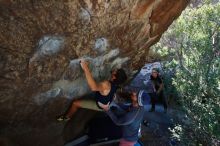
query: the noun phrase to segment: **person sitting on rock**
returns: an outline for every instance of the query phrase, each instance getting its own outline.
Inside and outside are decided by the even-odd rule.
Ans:
[[[153,88],[154,91],[151,93],[148,94],[151,96],[151,100],[152,106],[150,110],[150,112],[151,112],[155,111],[155,107],[156,99],[162,99],[163,104],[164,108],[164,111],[166,114],[167,110],[167,102],[164,95],[163,88],[164,90],[164,85],[162,80],[160,76],[159,75],[159,70],[157,68],[153,68],[152,71],[152,73],[150,77],[150,80],[152,84]]]
[[[144,109],[144,105],[146,104],[150,104],[150,97],[147,93],[143,91],[139,91],[138,94],[134,91],[130,92],[132,93],[125,93],[122,95],[127,96],[122,98],[130,98],[131,102],[131,104],[129,105],[117,104],[113,102],[111,105],[107,104],[108,105],[103,105],[102,103],[98,103],[101,108],[105,111],[116,125],[121,126],[122,126],[122,137],[120,141],[120,146],[133,146],[137,143],[138,139],[139,131],[144,115],[145,110]],[[121,95],[123,94],[119,94],[119,96]]]
[[[99,102],[103,104],[106,104],[112,101],[115,95],[117,88],[127,80],[127,76],[124,70],[122,69],[116,69],[112,71],[111,72],[111,76],[110,80],[106,80],[99,83],[97,83],[94,79],[88,66],[88,62],[82,60],[81,59],[80,64],[85,74],[86,79],[90,88],[93,92],[94,93],[90,95],[90,97],[82,99],[74,100],[71,106],[66,113],[67,114],[62,115],[57,118],[58,121],[68,121],[74,114],[77,110],[79,108],[85,108],[94,110],[101,111],[101,107],[96,103]]]

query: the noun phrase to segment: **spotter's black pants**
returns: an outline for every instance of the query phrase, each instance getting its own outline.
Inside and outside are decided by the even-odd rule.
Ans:
[[[161,101],[162,101],[162,103],[164,107],[164,109],[167,109],[168,104],[167,106],[167,100],[165,96],[164,95],[163,91],[162,91],[158,94],[155,93],[157,92],[151,93],[149,93],[149,94],[151,98],[151,101],[152,107],[150,108],[154,110],[155,108],[155,106],[156,102]]]

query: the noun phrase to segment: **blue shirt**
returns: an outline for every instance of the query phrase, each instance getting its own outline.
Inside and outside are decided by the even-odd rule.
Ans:
[[[129,106],[129,110],[127,111],[118,104],[116,104],[116,111],[120,111],[120,116],[119,116],[115,113],[115,109],[113,113],[113,111],[111,107],[110,110],[107,111],[107,113],[116,125],[122,126],[122,134],[123,132],[122,138],[128,141],[132,141],[136,142],[138,139],[138,133],[140,126],[141,123],[143,119],[144,113],[144,107],[142,106],[135,107],[131,106],[133,105]]]

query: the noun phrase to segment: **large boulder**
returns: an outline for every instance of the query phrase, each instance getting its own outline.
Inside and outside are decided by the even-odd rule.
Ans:
[[[65,132],[65,125],[57,123],[55,120],[56,115],[63,113],[69,106],[73,98],[78,98],[90,92],[84,76],[79,64],[79,60],[83,58],[90,62],[90,68],[96,80],[101,80],[108,77],[110,70],[115,67],[125,67],[130,76],[144,64],[150,47],[158,41],[163,33],[176,18],[178,17],[188,4],[189,0],[76,0],[54,1],[37,1],[27,0],[23,1],[5,0],[1,0],[0,5],[0,100],[0,144],[3,145],[41,146],[39,145],[56,146],[62,145],[71,137],[75,137],[79,132]],[[80,111],[76,115],[75,123],[81,121],[85,121],[92,117],[93,112],[87,111]],[[69,126],[71,131],[77,131],[73,126]],[[77,127],[83,129],[81,125]]]

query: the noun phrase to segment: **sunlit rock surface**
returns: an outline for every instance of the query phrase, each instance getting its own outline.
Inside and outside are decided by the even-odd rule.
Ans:
[[[77,131],[74,127],[82,114],[85,114],[81,119],[87,117],[83,123],[92,115],[93,111],[79,111],[76,116],[72,121],[73,125],[70,126],[72,132],[66,132],[64,124],[59,124],[55,121],[55,117],[65,111],[73,98],[77,98],[82,96],[89,92],[88,86],[79,64],[79,60],[83,58],[90,62],[90,67],[94,76],[98,80],[107,78],[111,69],[115,67],[126,67],[128,74],[138,69],[145,63],[148,53],[149,47],[158,41],[163,33],[169,26],[181,13],[185,8],[189,0],[76,0],[54,1],[23,1],[1,0],[0,5],[0,111],[0,145],[20,145],[24,146],[35,145],[59,146],[79,134],[83,126],[78,126]]]

